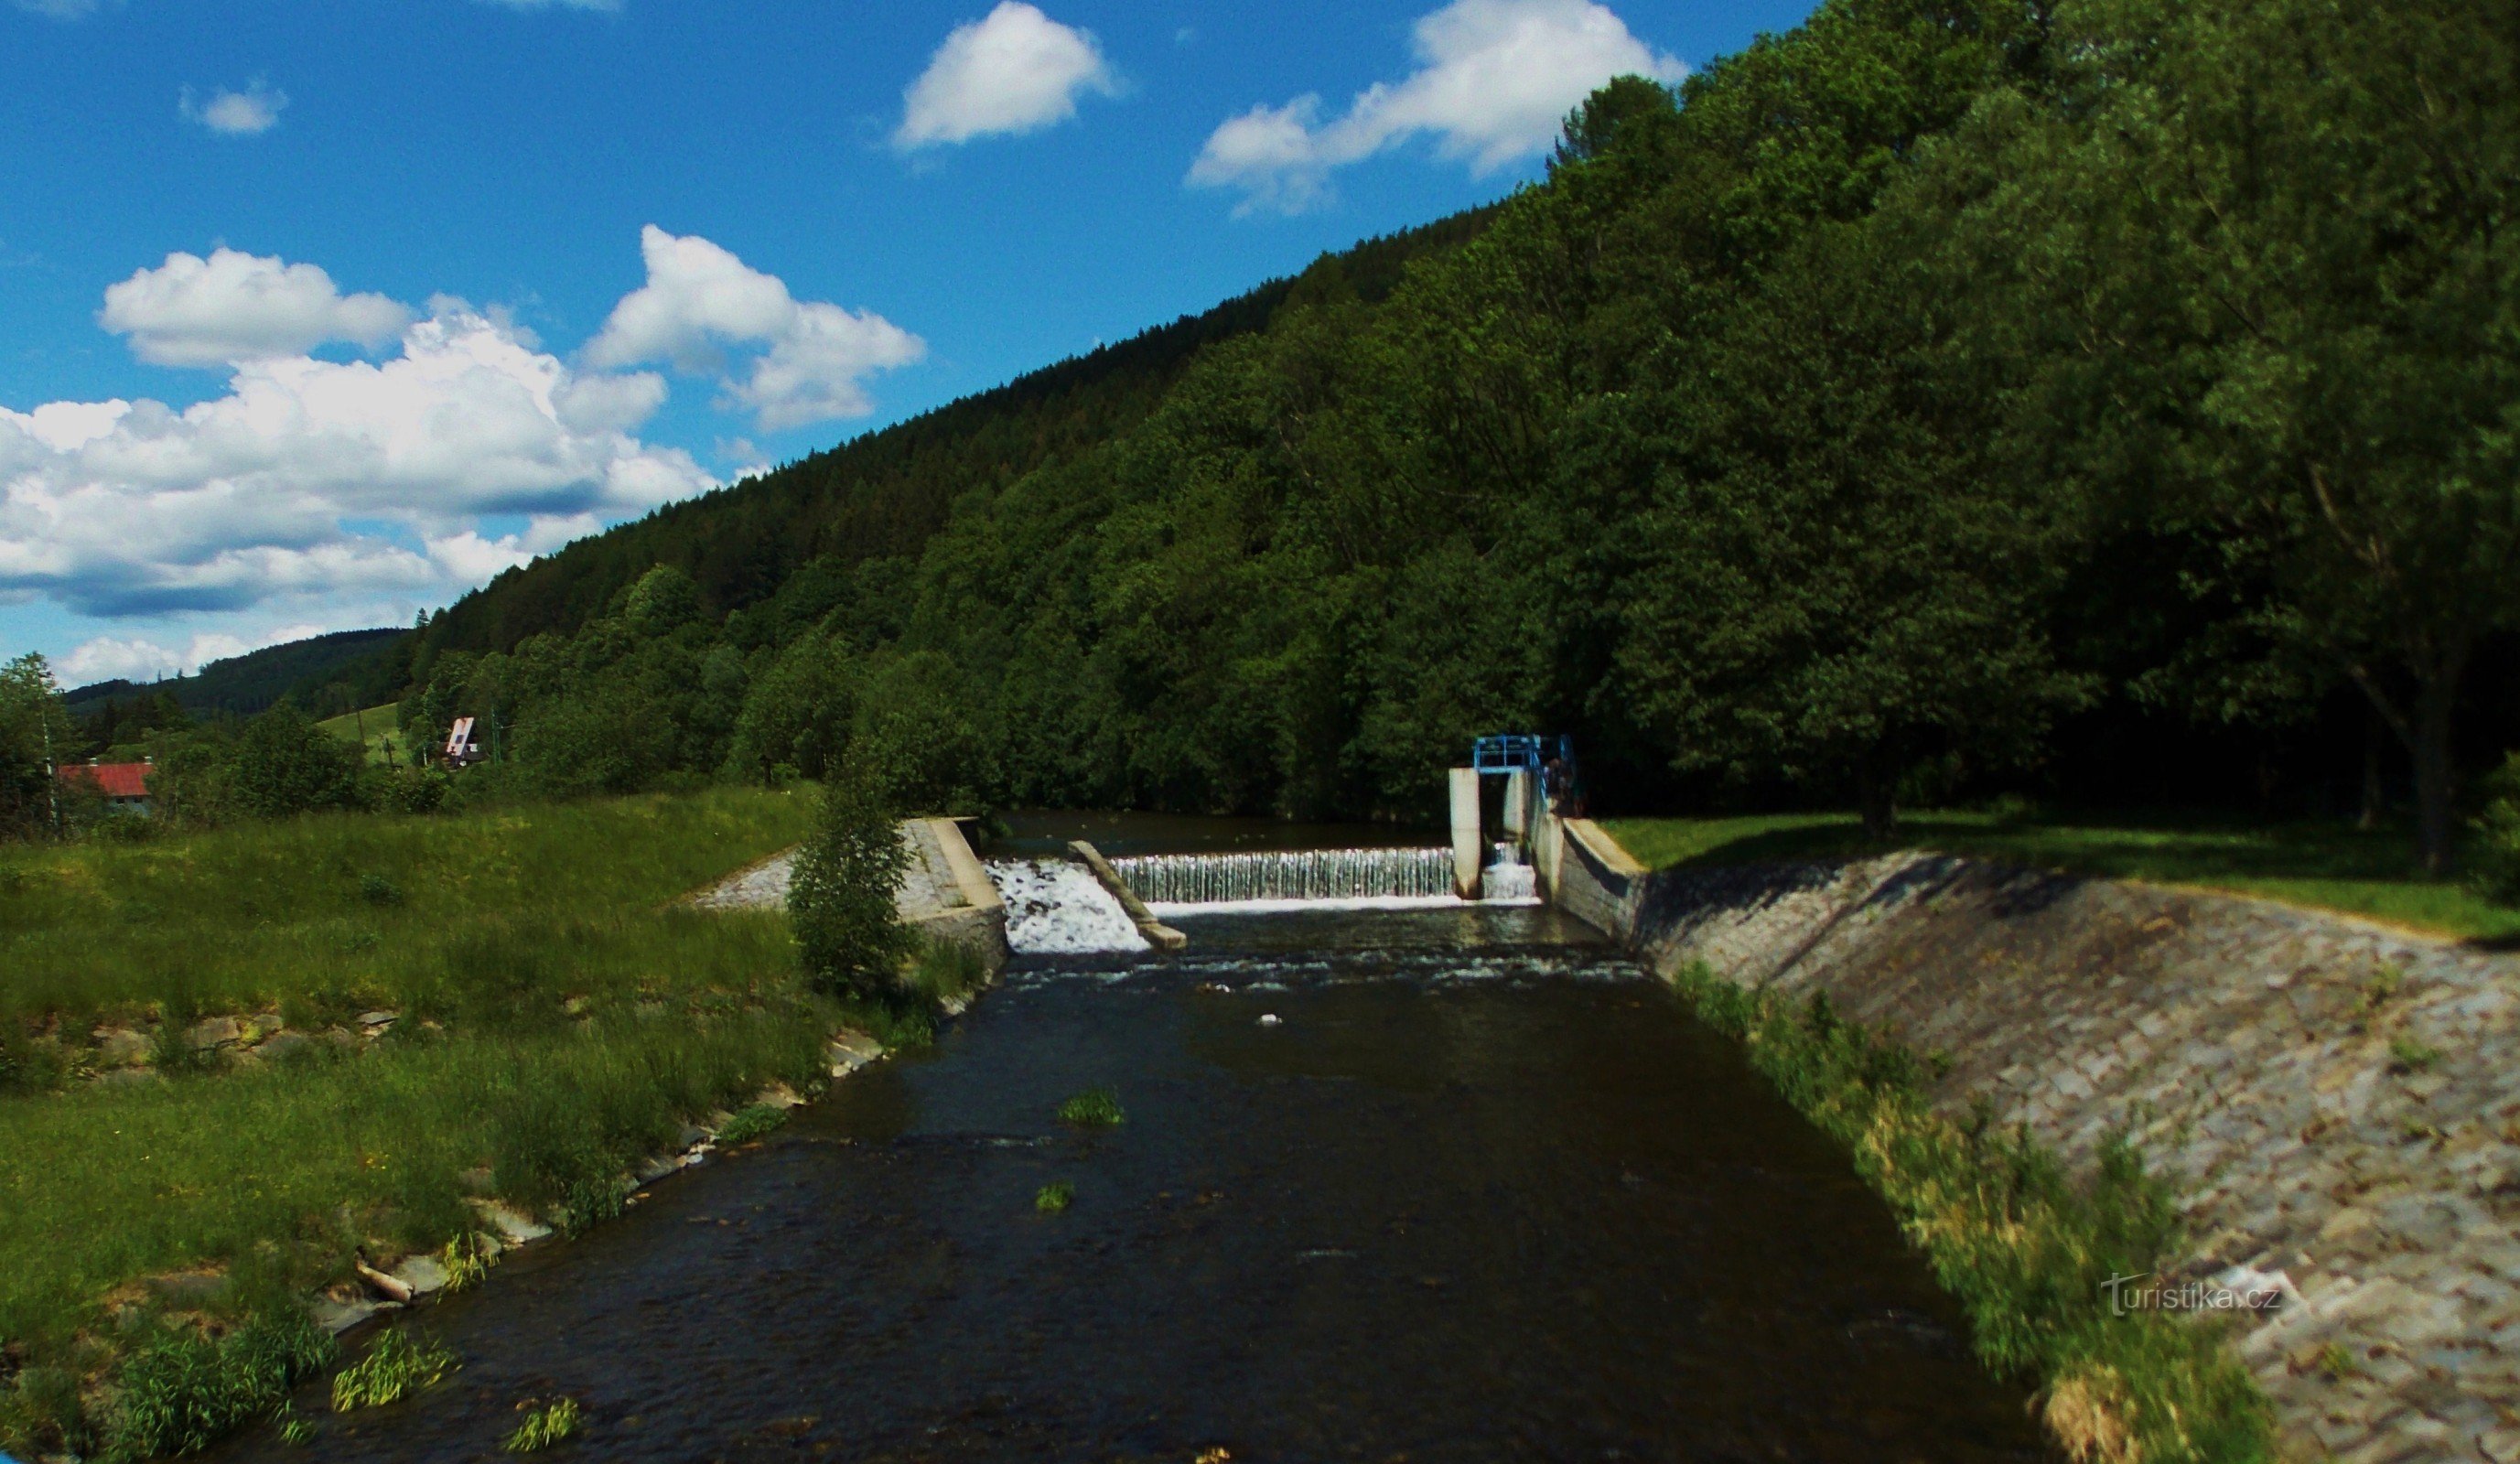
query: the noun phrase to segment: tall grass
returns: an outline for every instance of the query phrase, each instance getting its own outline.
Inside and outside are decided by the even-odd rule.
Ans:
[[[2025,1130],[2005,1133],[1980,1116],[1965,1127],[1938,1115],[1923,1091],[1923,1068],[1910,1053],[1836,1016],[1822,997],[1800,1004],[1725,982],[1699,963],[1681,972],[1677,985],[1703,1020],[1743,1043],[1752,1064],[1805,1116],[1851,1151],[1861,1175],[1893,1206],[1908,1235],[1969,1313],[1977,1353],[1992,1369],[2041,1385],[2046,1423],[2074,1458],[2123,1464],[2241,1464],[2274,1458],[2270,1409],[2217,1329],[2149,1310],[2116,1313],[2104,1282],[2159,1270],[2172,1260],[2178,1225],[2171,1197],[2121,1139],[2103,1144],[2096,1173],[2079,1185]]]

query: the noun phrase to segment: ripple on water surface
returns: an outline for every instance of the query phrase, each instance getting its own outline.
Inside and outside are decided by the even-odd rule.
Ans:
[[[569,1395],[587,1408],[580,1454],[610,1460],[1189,1460],[1219,1446],[1237,1460],[1979,1460],[2043,1458],[2018,1391],[1991,1383],[1968,1359],[1956,1315],[1843,1159],[1762,1087],[1730,1048],[1625,960],[1542,940],[1539,911],[1473,950],[1424,949],[1351,914],[1308,954],[1232,949],[1232,924],[1197,933],[1189,958],[1077,960],[1017,970],[926,1052],[863,1071],[765,1146],[666,1182],[630,1220],[503,1267],[484,1288],[421,1314],[468,1364],[432,1394],[366,1416],[325,1417],[311,1452],[256,1438],[234,1452],[256,1460],[455,1460],[492,1457],[525,1398]],[[1110,1087],[1127,1115],[1115,1129],[1071,1130],[1053,1118],[1062,1098]],[[1035,1196],[1054,1182],[1072,1187],[1066,1210],[1045,1214]]]

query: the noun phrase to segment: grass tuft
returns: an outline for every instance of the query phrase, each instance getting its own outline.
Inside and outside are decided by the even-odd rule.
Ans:
[[[1125,1114],[1112,1090],[1107,1087],[1097,1087],[1068,1097],[1058,1106],[1056,1117],[1061,1122],[1082,1128],[1104,1128],[1117,1126],[1125,1122]]]
[[[436,1383],[461,1366],[459,1357],[441,1343],[403,1326],[385,1330],[360,1360],[337,1374],[332,1381],[331,1397],[335,1411],[343,1412],[384,1405]]]
[[[1852,1151],[1859,1173],[1889,1202],[1909,1236],[1969,1314],[1977,1353],[1995,1372],[2039,1382],[2049,1427],[2076,1457],[2162,1464],[2238,1464],[2274,1457],[2269,1406],[2214,1327],[2148,1310],[2116,1311],[2106,1285],[2112,1277],[2158,1271],[2173,1253],[2178,1214],[2170,1195],[2122,1136],[2103,1142],[2096,1174],[2085,1184],[2070,1182],[2057,1159],[2021,1128],[2008,1133],[1988,1122],[1964,1128],[1938,1114],[1923,1091],[1922,1065],[1905,1050],[1837,1016],[1823,997],[1797,1004],[1775,993],[1744,991],[1699,964],[1681,972],[1676,984],[1703,1021],[1742,1042],[1753,1066],[1821,1130]]]
[[[580,1426],[582,1415],[579,1404],[573,1399],[564,1397],[544,1407],[532,1411],[505,1442],[506,1450],[513,1453],[532,1452],[553,1446],[574,1436]]]
[[[715,1136],[719,1144],[730,1147],[750,1142],[763,1137],[785,1125],[788,1116],[786,1110],[774,1104],[756,1103],[736,1111]]]
[[[1046,1214],[1062,1213],[1070,1207],[1074,1198],[1074,1187],[1065,1181],[1054,1181],[1041,1187],[1035,1196],[1035,1207],[1038,1212]]]

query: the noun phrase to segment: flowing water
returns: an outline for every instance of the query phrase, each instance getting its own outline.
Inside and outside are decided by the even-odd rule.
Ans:
[[[250,1461],[446,1461],[491,1459],[527,1399],[572,1397],[587,1410],[575,1456],[608,1461],[1355,1460],[1993,1461],[2045,1458],[2019,1390],[1993,1383],[1969,1360],[1957,1314],[1848,1165],[1663,988],[1552,909],[1465,907],[1184,918],[1189,953],[1025,960],[924,1052],[895,1057],[853,1076],[764,1144],[664,1180],[627,1220],[515,1258],[477,1290],[412,1316],[463,1354],[464,1370],[416,1399],[343,1418],[301,1397],[320,1436],[294,1451],[263,1433],[225,1451]],[[1109,1087],[1128,1115],[1117,1129],[1080,1132],[1054,1120],[1062,1098]],[[1073,1186],[1069,1209],[1042,1214],[1035,1194],[1054,1181]]]

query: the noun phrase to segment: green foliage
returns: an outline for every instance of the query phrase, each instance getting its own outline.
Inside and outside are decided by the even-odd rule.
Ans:
[[[358,775],[363,761],[358,750],[326,733],[293,706],[284,702],[247,723],[230,751],[227,795],[238,812],[251,817],[282,818],[318,810],[356,807],[358,802]]]
[[[2410,1033],[2402,1033],[2392,1038],[2389,1046],[2393,1070],[2405,1074],[2422,1074],[2437,1066],[2445,1055],[2443,1051]]]
[[[122,1369],[107,1427],[110,1454],[131,1460],[202,1450],[239,1425],[284,1405],[292,1384],[329,1363],[335,1354],[334,1341],[294,1309],[256,1315],[225,1336],[213,1338],[187,1327],[169,1328],[134,1352]]]
[[[441,1342],[411,1327],[395,1326],[382,1332],[359,1360],[336,1374],[331,1383],[331,1403],[337,1413],[388,1404],[439,1382],[462,1365],[459,1356]]]
[[[41,654],[27,653],[0,665],[0,837],[24,837],[49,830],[55,826],[54,780],[48,770],[58,761],[67,760],[75,743],[72,726],[46,660]]]
[[[1125,1114],[1113,1090],[1106,1087],[1098,1087],[1070,1096],[1058,1105],[1056,1116],[1060,1122],[1082,1128],[1104,1128],[1120,1126],[1125,1120]]]
[[[748,1143],[764,1137],[785,1125],[789,1116],[784,1108],[769,1103],[755,1103],[736,1111],[717,1132],[716,1139],[719,1144],[730,1147]]]
[[[788,902],[801,967],[813,988],[829,995],[879,1000],[899,996],[903,961],[912,950],[910,934],[899,921],[894,899],[910,864],[892,806],[864,770],[844,769],[824,790],[817,827],[796,857]]]
[[[577,1433],[582,1417],[580,1405],[573,1399],[563,1397],[531,1412],[508,1438],[503,1445],[508,1452],[517,1453],[536,1451],[562,1442]]]
[[[2216,1330],[2168,1313],[2112,1308],[2110,1278],[2155,1271],[2172,1253],[2179,1215],[2174,1200],[2121,1136],[2102,1143],[2094,1175],[2078,1185],[2025,1129],[2009,1133],[1985,1124],[1963,1129],[1936,1112],[1913,1056],[1839,1016],[1820,995],[1799,1005],[1773,992],[1754,993],[1715,976],[1701,963],[1681,973],[1680,989],[1705,1022],[1742,1043],[1754,1066],[1817,1127],[1852,1151],[1859,1171],[1900,1216],[1907,1233],[1968,1311],[1978,1356],[2001,1374],[2033,1378],[2045,1387],[2047,1422],[2072,1454],[2217,1464],[2274,1458],[2269,1407]]]
[[[2508,754],[2502,766],[2483,786],[2484,808],[2474,823],[2476,839],[2471,879],[2485,896],[2505,905],[2520,906],[2520,753]]]
[[[1043,1214],[1062,1214],[1071,1206],[1075,1193],[1072,1184],[1065,1181],[1054,1181],[1040,1187],[1035,1197],[1035,1210]]]

